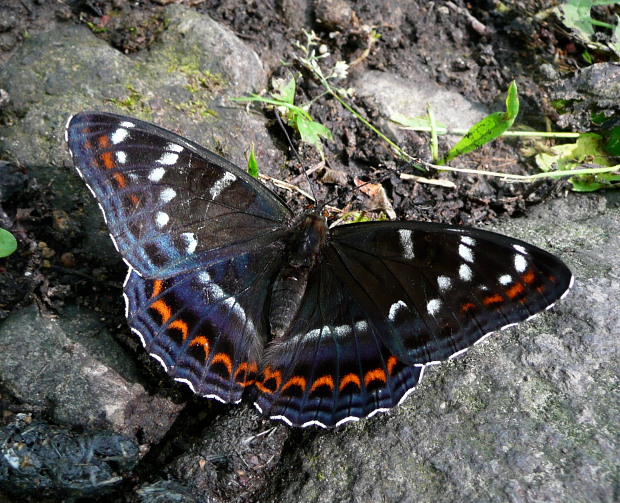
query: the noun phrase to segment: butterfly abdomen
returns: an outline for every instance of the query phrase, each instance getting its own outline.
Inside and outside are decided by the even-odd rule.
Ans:
[[[271,334],[274,339],[283,336],[287,331],[299,310],[307,286],[309,273],[317,261],[320,251],[326,240],[328,228],[324,217],[313,213],[303,215],[298,228],[290,237],[285,246],[285,258],[283,268],[279,271],[272,288],[269,315]]]

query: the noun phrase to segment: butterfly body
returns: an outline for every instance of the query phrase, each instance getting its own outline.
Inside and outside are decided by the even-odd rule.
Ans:
[[[284,252],[284,258],[282,267],[273,283],[269,306],[269,326],[272,337],[283,337],[289,326],[299,309],[307,286],[309,273],[315,265],[326,242],[328,234],[328,228],[325,218],[321,215],[314,213],[302,214],[302,217],[289,235]]]
[[[345,225],[329,229],[323,216],[315,210],[296,216],[275,194],[239,168],[197,144],[149,123],[110,114],[86,111],[69,119],[66,136],[76,167],[100,205],[115,245],[130,268],[124,288],[128,323],[147,350],[175,380],[187,384],[195,393],[230,404],[248,396],[260,411],[290,424],[332,426],[390,409],[404,399],[421,379],[425,366],[458,355],[490,333],[522,321],[549,307],[566,293],[572,282],[571,272],[557,257],[524,242],[487,231],[420,222],[380,222]]]

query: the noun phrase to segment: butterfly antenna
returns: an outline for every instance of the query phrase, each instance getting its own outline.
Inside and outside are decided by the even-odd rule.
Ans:
[[[305,167],[297,151],[293,145],[289,135],[283,122],[278,111],[274,108],[275,115],[279,125],[284,133],[289,145],[298,161],[303,171],[305,177],[310,188],[310,191],[315,204],[317,203],[317,198],[314,190],[313,185],[310,180]]]

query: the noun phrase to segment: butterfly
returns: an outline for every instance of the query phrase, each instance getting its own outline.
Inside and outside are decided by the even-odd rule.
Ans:
[[[247,396],[260,412],[290,425],[331,427],[389,410],[404,400],[421,381],[425,367],[459,355],[494,331],[515,325],[552,306],[571,286],[574,278],[565,264],[553,255],[528,243],[488,231],[433,223],[404,221],[358,223],[329,228],[320,208],[295,215],[275,193],[235,165],[195,143],[160,127],[131,118],[101,112],[83,112],[69,118],[65,137],[78,172],[98,202],[115,246],[130,269],[123,286],[128,324],[148,352],[172,378],[189,386],[194,393],[226,403],[237,403]]]

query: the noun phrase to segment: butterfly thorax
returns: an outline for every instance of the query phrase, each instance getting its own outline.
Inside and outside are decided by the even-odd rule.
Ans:
[[[326,241],[328,229],[325,217],[316,213],[306,213],[301,216],[298,225],[294,225],[285,244],[283,265],[272,286],[269,319],[272,337],[277,338],[284,335],[294,319],[298,311],[307,286],[309,274],[317,260],[321,249]]]

